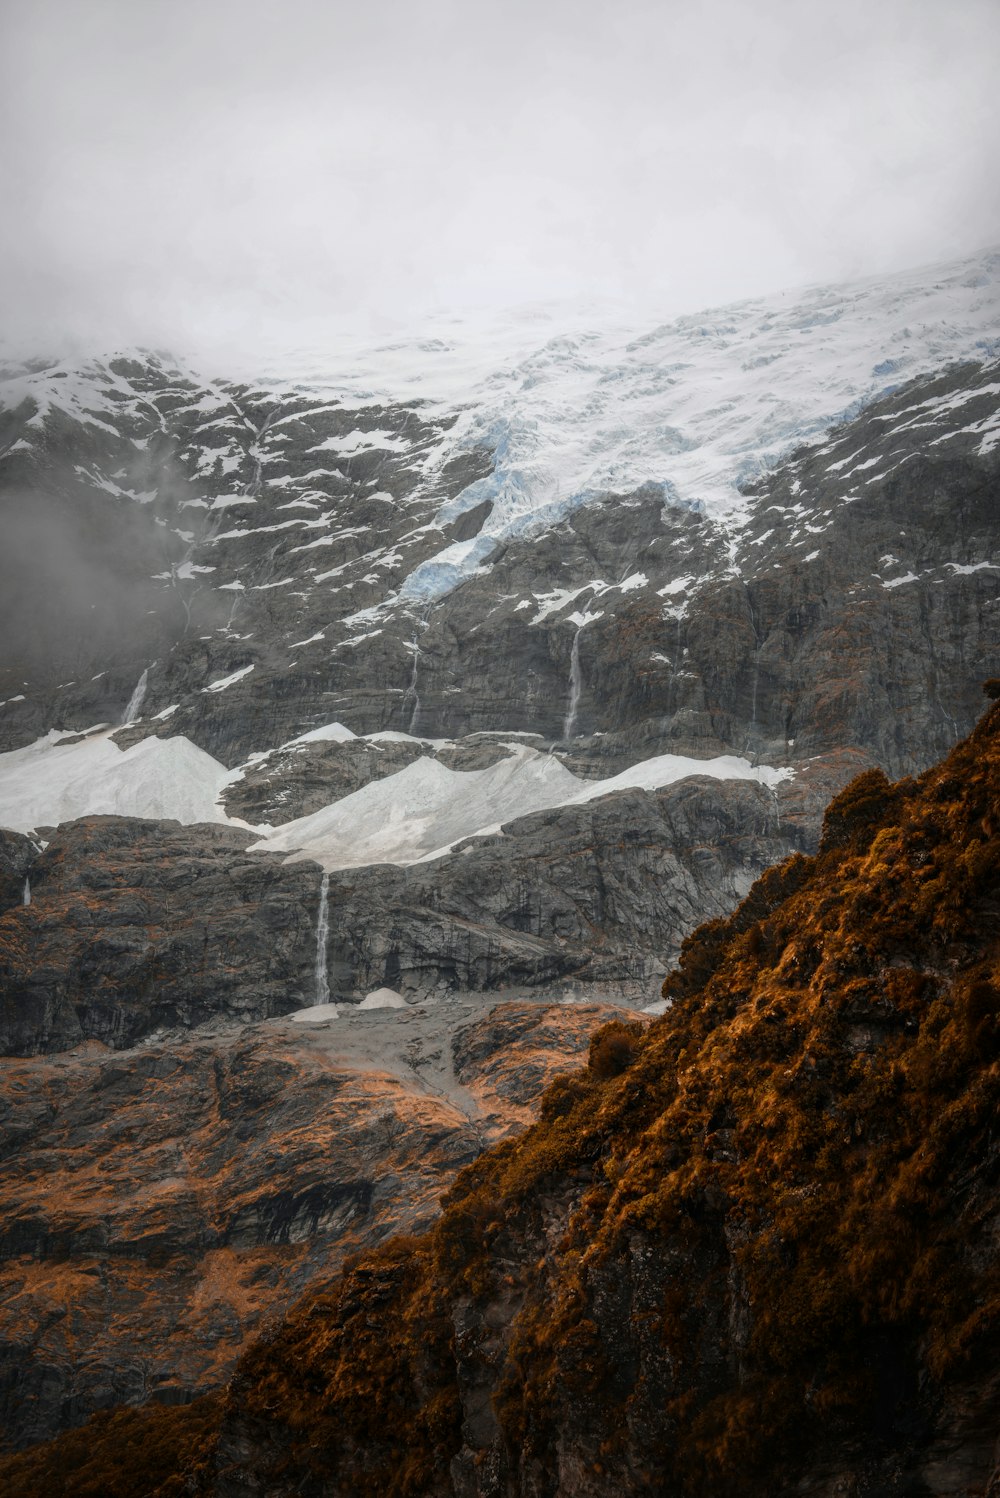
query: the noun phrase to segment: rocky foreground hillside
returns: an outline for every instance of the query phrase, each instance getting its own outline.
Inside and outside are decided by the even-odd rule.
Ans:
[[[372,1009],[339,1020],[283,1021],[202,1030],[112,1053],[97,1043],[54,1057],[9,1062],[0,1076],[0,1414],[6,1443],[24,1445],[113,1404],[182,1402],[224,1383],[249,1339],[348,1255],[397,1231],[420,1229],[435,1218],[441,1189],[488,1144],[533,1120],[539,1096],[553,1076],[578,1064],[593,1028],[617,1010],[608,1005],[547,1003],[529,999],[497,1005],[458,1001],[437,1011]]]
[[[187,1409],[105,1417],[86,1433],[5,1463],[6,1491],[249,1495],[501,1495],[993,1493],[997,1482],[998,1150],[995,1125],[1000,1081],[1000,703],[962,745],[921,779],[890,784],[878,771],[864,773],[830,806],[818,855],[793,858],[761,879],[733,917],[698,929],[665,987],[673,1007],[646,1030],[619,1018],[593,1036],[587,1068],[552,1084],[536,1126],[483,1155],[459,1175],[434,1228],[356,1257],[339,1280],[311,1293],[243,1359],[225,1397]]]

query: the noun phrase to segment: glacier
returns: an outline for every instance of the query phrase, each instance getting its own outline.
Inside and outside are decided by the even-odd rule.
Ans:
[[[419,564],[383,602],[431,604],[481,570],[505,540],[545,530],[585,502],[659,484],[666,504],[690,507],[737,534],[747,509],[740,488],[769,470],[799,445],[820,443],[830,429],[910,379],[959,361],[985,362],[1000,348],[1000,251],[993,249],[958,261],[843,285],[815,286],[662,321],[613,306],[525,308],[500,318],[442,316],[389,343],[342,332],[310,349],[261,349],[259,367],[281,372],[255,376],[254,389],[282,400],[294,393],[331,408],[339,401],[417,401],[424,415],[442,417],[440,434],[419,459],[430,491],[454,454],[479,448],[492,453],[493,471],[441,504],[433,523],[440,528],[487,500],[492,508],[473,540],[453,542]],[[125,377],[100,362],[59,361],[0,371],[0,403],[10,409],[27,397],[39,405],[30,425],[41,425],[52,408],[111,431],[125,401],[139,399]],[[209,392],[198,400],[228,407],[231,398],[189,360],[172,365]],[[374,441],[399,444],[389,434],[352,432],[320,446],[349,454]],[[993,422],[983,434],[985,448],[1000,439]],[[253,492],[228,502],[250,504]]]

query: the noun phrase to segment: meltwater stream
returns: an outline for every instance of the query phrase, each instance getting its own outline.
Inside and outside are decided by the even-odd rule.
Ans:
[[[579,648],[580,635],[585,624],[580,624],[575,632],[571,650],[568,709],[563,724],[562,737],[564,741],[572,738],[575,732],[578,708],[582,687],[582,675],[580,663]]]
[[[420,650],[419,639],[416,635],[408,648],[412,651],[413,658],[410,684],[403,698],[404,711],[408,704],[412,704],[412,709],[408,723],[407,732],[411,735],[416,735],[421,706],[418,690],[418,677],[420,657]]]
[[[149,668],[147,667],[142,673],[132,693],[124,712],[122,719],[122,726],[127,725],[135,721],[139,715],[140,710],[147,691]]]
[[[329,874],[324,872],[321,880],[316,943],[315,966],[315,1003],[324,1004],[329,1002],[330,994],[327,969],[327,943],[329,931],[328,898]]]

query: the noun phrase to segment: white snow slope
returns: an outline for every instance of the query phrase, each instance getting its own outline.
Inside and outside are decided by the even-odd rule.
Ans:
[[[391,776],[372,783],[313,814],[285,825],[253,847],[257,851],[290,852],[289,863],[311,858],[328,871],[379,863],[408,864],[440,857],[465,838],[498,832],[501,825],[536,811],[583,803],[628,787],[655,789],[692,775],[756,780],[771,787],[793,772],[765,766],[752,767],[748,761],[730,755],[703,761],[672,755],[657,756],[604,781],[581,781],[553,757],[521,744],[510,743],[511,756],[482,771],[455,771],[426,756]]]
[[[501,539],[551,523],[584,499],[608,493],[625,494],[647,483],[662,485],[665,499],[698,507],[728,527],[738,526],[746,507],[737,485],[769,468],[803,442],[819,441],[831,426],[910,378],[964,358],[982,362],[1000,353],[1000,252],[937,269],[760,299],[670,321],[652,331],[621,327],[554,337],[535,352],[494,373],[477,388],[462,419],[464,441],[496,449],[496,470],[442,509],[442,521],[490,497],[494,509],[475,541],[453,544],[415,570],[404,585],[403,595],[423,599],[438,597],[487,560]]]
[[[442,856],[464,838],[498,832],[503,824],[539,810],[580,803],[630,787],[654,789],[691,775],[753,779],[771,787],[792,774],[791,770],[752,765],[732,755],[704,761],[673,755],[654,757],[604,781],[581,781],[552,756],[511,741],[509,756],[483,771],[458,772],[425,755],[400,771],[274,831],[228,817],[217,801],[225,787],[242,776],[244,766],[230,771],[183,736],[146,739],[123,751],[112,741],[113,727],[71,741],[54,731],[26,747],[0,755],[0,826],[25,833],[85,816],[102,814],[176,820],[184,824],[223,822],[264,834],[253,850],[291,853],[288,863],[311,858],[328,871],[377,863],[409,864]],[[320,737],[342,738],[347,731],[335,723],[291,742],[284,749]],[[372,735],[374,740],[407,735]]]
[[[166,739],[150,737],[123,751],[111,740],[112,728],[73,743],[59,742],[68,736],[53,731],[26,747],[0,755],[0,826],[23,832],[89,815],[104,814],[175,820],[186,823],[230,821],[216,802],[223,788],[235,775],[183,736]]]

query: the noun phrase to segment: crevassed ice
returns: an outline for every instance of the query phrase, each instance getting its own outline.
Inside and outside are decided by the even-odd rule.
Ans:
[[[904,381],[962,358],[983,362],[1000,352],[1000,254],[994,251],[952,263],[846,285],[807,288],[660,322],[620,308],[531,308],[488,322],[442,316],[410,335],[379,343],[364,335],[330,336],[324,349],[267,354],[280,375],[255,378],[256,388],[282,393],[309,391],[317,399],[421,401],[425,416],[443,410],[458,418],[420,462],[430,483],[456,448],[484,447],[494,455],[494,471],[442,506],[436,521],[442,525],[486,499],[493,506],[477,538],[442,549],[414,570],[401,586],[404,598],[426,602],[442,596],[486,564],[500,541],[547,527],[590,498],[657,485],[665,503],[695,507],[726,528],[738,526],[745,508],[738,486]],[[15,370],[0,380],[0,404],[11,405],[28,396],[39,403],[38,423],[53,404],[113,431],[121,398],[138,399],[122,377],[93,364],[88,372],[55,363],[40,371]],[[332,445],[403,443],[390,433],[355,433],[328,442]],[[193,408],[224,406],[228,397],[204,381],[207,391]],[[996,440],[992,427],[983,426],[983,451]],[[198,379],[185,365],[176,367],[178,377]]]
[[[493,508],[475,542],[449,546],[418,567],[403,584],[402,596],[427,601],[443,595],[486,563],[500,541],[544,528],[591,498],[660,485],[665,502],[696,507],[727,528],[738,524],[746,509],[738,486],[908,379],[960,359],[986,359],[1000,334],[1000,255],[989,254],[930,273],[926,270],[847,286],[812,288],[795,295],[757,299],[669,322],[641,336],[623,325],[555,339],[481,381],[455,429],[461,445],[481,445],[495,452],[495,470],[443,506],[437,519],[443,524],[488,498]]]

